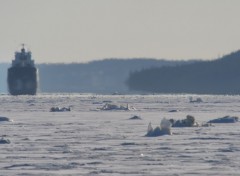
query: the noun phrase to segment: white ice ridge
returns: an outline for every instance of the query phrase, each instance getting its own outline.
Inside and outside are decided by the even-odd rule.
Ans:
[[[127,111],[130,110],[134,110],[135,108],[134,107],[130,107],[129,104],[126,104],[126,106],[122,105],[119,105],[107,103],[100,109],[103,110],[123,110]]]
[[[71,111],[71,109],[69,106],[68,108],[64,107],[52,107],[50,110],[50,112],[62,112]]]
[[[151,124],[151,122],[149,123],[147,132],[146,136],[149,137],[153,137],[165,135],[170,135],[172,134],[171,129],[171,125],[172,125],[170,121],[164,118],[161,120],[160,127],[158,125],[154,130]]]

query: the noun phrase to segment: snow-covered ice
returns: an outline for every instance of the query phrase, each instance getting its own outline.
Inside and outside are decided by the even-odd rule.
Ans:
[[[210,120],[208,123],[234,123],[239,122],[239,118],[234,116],[226,116],[219,118]]]
[[[12,96],[0,94],[0,116],[13,120],[0,122],[0,139],[10,142],[0,144],[0,176],[43,176],[70,175],[76,176],[80,175],[87,176],[117,176],[124,175],[139,176],[202,175],[206,176],[215,175],[221,176],[232,175],[239,175],[240,165],[240,123],[218,123],[208,127],[199,127],[171,128],[172,135],[167,135],[151,138],[145,136],[149,121],[154,126],[159,126],[163,118],[176,120],[185,118],[189,114],[193,115],[198,123],[204,123],[212,119],[227,116],[240,116],[240,96],[194,95],[106,95],[84,94],[39,94],[35,96]],[[135,108],[128,111],[113,110],[109,111],[98,109],[104,106],[107,102],[128,105]],[[49,112],[49,107],[62,107],[64,106],[71,107],[71,111],[65,113]],[[201,103],[189,103],[189,97],[202,99]],[[141,117],[142,120],[128,120],[135,115]],[[177,110],[173,114],[172,109]]]
[[[10,119],[6,117],[1,117],[0,115],[0,122],[12,121]]]
[[[154,128],[152,127],[151,122],[150,122],[148,126],[147,133],[145,136],[148,137],[154,137],[166,135],[170,135],[172,134],[171,129],[172,123],[168,120],[164,118],[161,121],[160,126],[158,126]]]

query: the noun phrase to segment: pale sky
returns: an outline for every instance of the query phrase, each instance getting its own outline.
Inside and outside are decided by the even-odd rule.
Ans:
[[[21,43],[25,43],[31,50],[36,63],[77,62],[85,62],[107,58],[154,58],[159,59],[163,58],[168,59],[214,59],[220,56],[240,49],[240,0],[0,0],[0,62],[10,62],[14,57],[14,52],[20,47]]]

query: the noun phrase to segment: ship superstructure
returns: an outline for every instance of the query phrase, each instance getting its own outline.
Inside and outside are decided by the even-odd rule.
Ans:
[[[38,85],[38,71],[36,67],[35,68],[34,60],[32,60],[31,56],[31,52],[26,50],[24,44],[23,44],[20,52],[15,52],[15,58],[12,62],[12,66],[8,69],[8,79],[7,77],[8,85],[8,89],[10,94],[13,95],[35,95],[37,91]]]

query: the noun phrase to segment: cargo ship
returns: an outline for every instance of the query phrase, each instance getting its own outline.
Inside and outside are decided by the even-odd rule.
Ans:
[[[8,84],[8,90],[11,95],[36,95],[38,87],[38,70],[35,66],[34,61],[31,57],[31,52],[26,50],[24,44],[22,44],[22,47],[20,52],[15,52],[15,58],[16,59],[12,60],[12,65],[8,70],[7,80]]]

